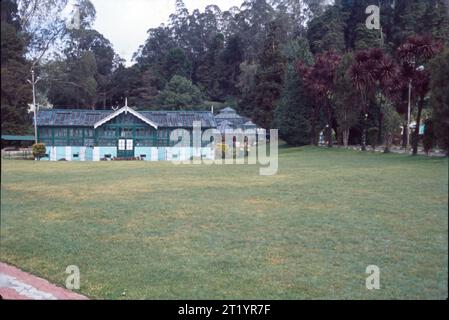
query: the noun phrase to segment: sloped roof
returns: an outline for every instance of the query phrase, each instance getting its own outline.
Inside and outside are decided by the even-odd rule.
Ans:
[[[37,126],[81,126],[92,127],[97,123],[111,115],[116,111],[110,110],[98,110],[76,109],[52,109],[50,110],[42,110],[38,112],[37,121]],[[216,123],[213,114],[208,111],[139,111],[137,112],[160,127],[193,127],[193,121],[201,121],[201,126],[204,128],[216,128]]]
[[[222,112],[227,113],[236,113],[235,109],[234,109],[230,107],[227,107],[223,109],[219,112],[224,113]]]
[[[142,121],[153,127],[157,130],[157,124],[155,123],[150,119],[140,113],[125,105],[124,107],[117,110],[94,124],[94,128],[96,128],[108,122],[122,113],[130,113],[141,120]]]

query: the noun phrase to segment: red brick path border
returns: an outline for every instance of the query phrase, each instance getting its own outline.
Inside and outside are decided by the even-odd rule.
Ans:
[[[89,299],[85,296],[57,286],[51,283],[46,280],[30,274],[10,265],[0,262],[0,294],[3,299],[17,300],[19,299],[32,300],[37,298],[28,292],[35,292],[37,291],[46,295],[51,294],[50,299],[67,300],[85,300]],[[16,285],[14,286],[8,285],[11,278],[13,278],[15,283],[25,283],[26,289]]]

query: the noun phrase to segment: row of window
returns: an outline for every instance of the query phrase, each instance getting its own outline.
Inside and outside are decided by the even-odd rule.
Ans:
[[[156,131],[152,128],[135,128],[135,132],[132,128],[118,128],[102,127],[97,129],[97,137],[116,137],[129,138],[134,137],[134,131],[135,133],[135,137],[147,137],[149,138],[155,135],[159,138],[164,138],[168,136],[168,130],[164,129],[158,130],[156,135]],[[70,137],[83,137],[83,130],[84,132],[84,137],[94,137],[94,130],[87,128],[47,128],[39,128],[40,137],[45,138],[49,138],[54,135],[55,138]]]
[[[117,139],[124,138],[133,138],[135,146],[155,147],[162,146],[172,146],[176,143],[169,140],[170,130],[166,129],[155,130],[150,127],[124,128],[116,127],[118,128],[104,126],[97,129],[96,138],[94,129],[86,128],[49,128],[45,127],[39,128],[39,140],[47,145],[62,146],[117,146]],[[193,135],[181,130],[181,134],[178,138],[178,142],[190,136],[190,142],[186,142],[186,146],[192,144]]]

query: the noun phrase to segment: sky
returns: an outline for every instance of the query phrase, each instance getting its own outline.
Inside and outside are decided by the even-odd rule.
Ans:
[[[147,30],[151,28],[157,27],[162,23],[168,23],[169,15],[175,12],[175,0],[91,0],[96,9],[96,20],[93,27],[107,38],[113,45],[114,49],[120,56],[126,60],[127,65],[131,65],[132,56],[137,50],[139,46],[143,44],[147,38]],[[190,13],[195,9],[199,9],[202,13],[207,5],[214,4],[218,6],[224,11],[233,6],[240,6],[243,0],[183,0]]]

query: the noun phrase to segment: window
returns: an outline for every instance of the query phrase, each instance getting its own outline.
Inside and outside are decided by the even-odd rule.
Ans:
[[[98,141],[98,146],[116,146],[117,144],[117,140],[115,139],[99,138]]]
[[[120,137],[124,138],[128,138],[132,137],[132,129],[128,128],[122,128],[120,133]]]
[[[84,130],[85,137],[94,137],[94,130],[92,129],[84,129],[85,131]]]
[[[40,142],[45,144],[47,146],[51,146],[52,144],[52,140],[50,139],[40,139]]]
[[[71,129],[73,128],[69,129],[69,136],[72,137],[82,137],[82,129],[77,128],[75,129]]]
[[[126,142],[126,150],[133,150],[133,140],[131,139],[127,139]]]
[[[142,146],[146,147],[151,146],[153,146],[153,140],[151,139],[136,139],[135,142],[135,146],[139,147]]]
[[[52,135],[52,133],[51,128],[40,128],[39,131],[40,136],[43,137],[51,137]]]
[[[123,139],[119,139],[118,144],[118,150],[126,150],[125,147],[125,141],[127,140]]]
[[[83,145],[83,141],[82,138],[78,138],[74,139],[70,139],[69,144],[71,146],[81,146]]]
[[[66,137],[67,135],[67,128],[56,128],[55,127],[54,132],[55,137]]]
[[[65,139],[55,139],[54,141],[54,145],[57,146],[66,146],[67,144],[67,140]]]
[[[85,138],[84,141],[84,146],[93,146],[94,144],[94,139],[92,138]]]

